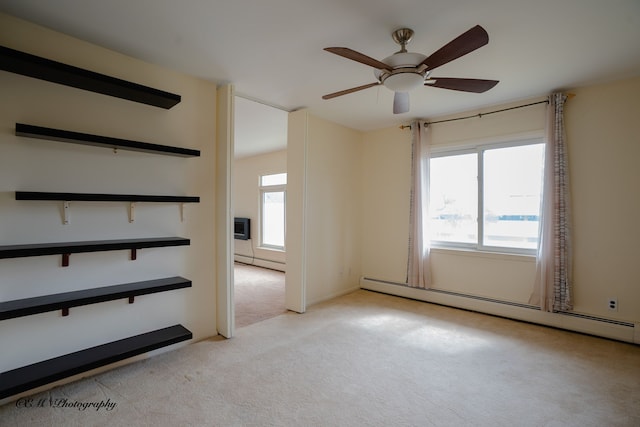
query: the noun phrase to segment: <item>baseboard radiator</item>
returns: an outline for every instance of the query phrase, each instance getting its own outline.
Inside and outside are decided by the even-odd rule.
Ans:
[[[260,267],[267,268],[283,272],[285,272],[286,268],[286,264],[283,262],[266,259],[253,256],[234,253],[234,261],[245,264],[252,265]]]
[[[360,282],[361,289],[369,290],[441,305],[464,309],[537,324],[633,343],[640,344],[640,323],[625,322],[577,313],[554,313],[544,312],[535,306],[512,302],[436,289],[422,289],[410,287],[403,283],[389,281],[366,277],[361,277]]]

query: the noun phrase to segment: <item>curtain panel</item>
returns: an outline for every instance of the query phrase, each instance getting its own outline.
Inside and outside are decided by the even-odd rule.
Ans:
[[[539,305],[544,312],[572,311],[572,251],[571,240],[569,176],[567,150],[564,120],[564,106],[567,96],[561,92],[550,95],[546,123],[545,157],[541,214],[535,285],[529,303]]]
[[[429,186],[429,144],[430,130],[427,124],[422,124],[418,121],[414,121],[411,125],[412,139],[410,207],[407,276],[407,284],[412,287],[423,288],[429,288],[431,281],[429,259],[428,216]]]

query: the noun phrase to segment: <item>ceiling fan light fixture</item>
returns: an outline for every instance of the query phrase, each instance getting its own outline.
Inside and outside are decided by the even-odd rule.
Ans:
[[[424,75],[416,72],[412,70],[413,71],[395,73],[388,76],[382,82],[385,87],[395,92],[408,92],[421,86],[424,84]]]

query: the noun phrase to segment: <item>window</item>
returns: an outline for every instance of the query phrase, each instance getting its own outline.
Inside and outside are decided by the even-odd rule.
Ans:
[[[264,175],[260,177],[260,214],[261,218],[260,225],[260,234],[261,238],[260,245],[263,247],[284,250],[285,236],[285,210],[287,173],[278,173],[280,174]]]
[[[538,139],[516,143],[477,147],[468,150],[433,153],[430,162],[430,224],[431,238],[434,246],[462,247],[480,250],[496,250],[506,252],[533,253],[537,247],[542,186],[544,144]]]
[[[466,153],[443,157],[432,158],[430,162],[430,203],[431,227],[432,239],[437,241],[463,243],[477,243],[477,214],[478,210],[477,183],[477,153]]]

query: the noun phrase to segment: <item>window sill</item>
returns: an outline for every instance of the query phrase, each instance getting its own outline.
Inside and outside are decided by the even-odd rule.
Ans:
[[[266,246],[257,246],[256,249],[258,249],[267,251],[284,253],[286,252],[285,249],[278,248]]]
[[[536,256],[531,254],[509,253],[503,252],[483,251],[467,248],[457,248],[435,247],[431,247],[430,252],[433,253],[461,256],[484,258],[523,262],[529,262],[536,263]]]

